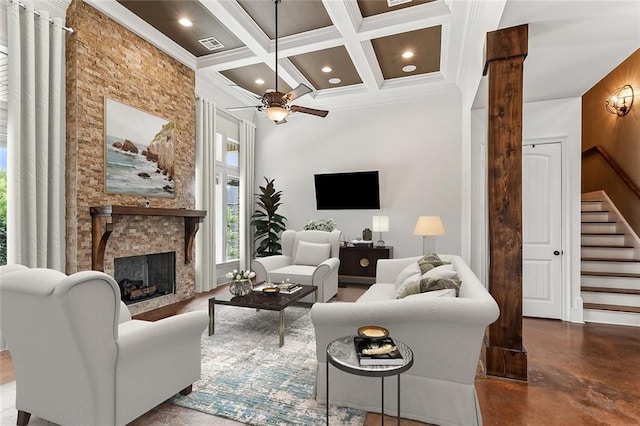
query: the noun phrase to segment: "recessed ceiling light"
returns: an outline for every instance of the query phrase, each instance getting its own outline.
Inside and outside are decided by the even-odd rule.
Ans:
[[[414,56],[414,53],[411,51],[404,51],[406,52],[402,53],[402,57],[406,59],[410,58]]]
[[[339,78],[332,78],[327,81],[332,84],[337,84],[341,83],[341,79]]]
[[[402,70],[403,71],[408,73],[416,70],[416,66],[414,65],[407,65],[403,67]]]
[[[255,80],[255,83],[259,85],[261,85],[265,83],[263,79],[259,78]]]
[[[328,73],[332,71],[332,68],[328,66],[326,66],[321,69],[323,73]]]
[[[192,21],[187,18],[181,18],[180,20],[179,18],[179,23],[184,26],[186,27],[190,27],[194,25],[193,24]]]

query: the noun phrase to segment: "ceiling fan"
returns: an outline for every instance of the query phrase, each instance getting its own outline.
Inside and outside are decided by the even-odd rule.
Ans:
[[[316,109],[295,105],[291,105],[290,102],[308,93],[312,93],[312,89],[301,83],[297,87],[286,94],[278,91],[278,5],[282,0],[273,0],[275,5],[275,91],[268,91],[258,98],[261,103],[260,105],[246,106],[242,107],[228,108],[230,110],[236,110],[246,108],[256,108],[260,111],[265,111],[269,119],[278,124],[286,123],[286,118],[290,113],[299,112],[322,117],[326,117],[329,111]]]

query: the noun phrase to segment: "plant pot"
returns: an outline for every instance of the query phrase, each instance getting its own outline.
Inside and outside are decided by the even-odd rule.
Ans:
[[[229,286],[229,290],[233,295],[238,296],[244,296],[248,294],[252,291],[252,284],[250,279],[244,279],[242,280],[233,280]]]

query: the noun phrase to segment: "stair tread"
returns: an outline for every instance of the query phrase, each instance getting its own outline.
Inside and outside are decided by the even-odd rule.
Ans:
[[[610,211],[608,210],[581,210],[581,213],[584,214],[597,214],[610,213]]]
[[[604,200],[581,200],[582,203],[600,203]]]
[[[594,276],[603,277],[626,278],[636,278],[640,279],[640,274],[630,273],[623,273],[601,272],[592,272],[584,271],[580,273],[582,274],[580,275]]]
[[[640,295],[640,289],[636,290],[637,289],[617,288],[602,287],[588,286],[581,286],[581,290],[591,292],[608,293],[625,294],[629,294]]]
[[[636,259],[618,259],[612,258],[614,259],[608,258],[587,258],[583,257],[582,256],[581,261],[592,261],[613,262],[631,262],[640,263],[640,260]]]
[[[582,232],[581,235],[596,236],[625,236],[625,234],[623,233],[594,233]]]
[[[583,306],[584,309],[602,310],[623,312],[640,313],[640,307],[631,306],[613,305],[604,304],[590,303],[584,303]]]
[[[580,223],[585,224],[591,225],[594,224],[599,224],[610,225],[618,223],[615,221],[583,221]]]

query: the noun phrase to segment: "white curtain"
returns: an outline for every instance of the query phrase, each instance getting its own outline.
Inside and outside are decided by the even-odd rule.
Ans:
[[[12,0],[7,7],[9,64],[8,75],[9,94],[8,99],[7,150],[8,159],[7,218],[7,249],[8,263],[19,263],[31,267],[46,267],[64,271],[65,265],[65,195],[64,176],[65,172],[64,153],[65,134],[64,117],[64,32],[61,19],[50,19],[47,11],[25,10]]]
[[[255,209],[255,170],[254,166],[255,154],[255,124],[243,120],[240,125],[240,179],[241,183],[240,192],[240,200],[241,204],[240,219],[241,238],[240,245],[240,266],[241,270],[249,270],[253,252],[253,228],[250,223],[252,215]]]
[[[217,287],[216,269],[215,236],[215,219],[216,215],[215,206],[215,156],[214,152],[215,144],[216,110],[215,105],[200,97],[196,102],[196,209],[206,210],[207,214],[200,226],[199,230],[196,235],[196,292],[206,292]]]

